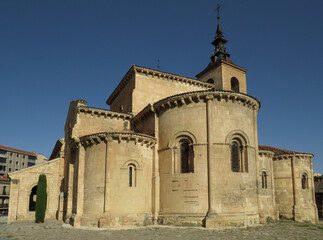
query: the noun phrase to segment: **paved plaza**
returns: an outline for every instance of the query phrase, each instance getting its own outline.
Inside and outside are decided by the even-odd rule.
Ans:
[[[43,224],[37,224],[32,221],[23,221],[6,224],[6,218],[0,217],[0,240],[16,240],[20,239],[41,240],[59,239],[64,240],[74,239],[79,240],[99,240],[103,239],[108,240],[123,240],[127,239],[138,240],[164,240],[168,239],[175,240],[183,239],[188,240],[208,240],[225,239],[229,240],[242,239],[254,239],[269,240],[277,239],[292,240],[297,239],[308,240],[323,239],[323,222],[317,225],[287,221],[277,221],[262,225],[250,227],[236,228],[229,228],[218,230],[193,227],[183,227],[155,226],[130,228],[114,229],[80,228],[75,228],[61,222],[53,220],[48,220]]]

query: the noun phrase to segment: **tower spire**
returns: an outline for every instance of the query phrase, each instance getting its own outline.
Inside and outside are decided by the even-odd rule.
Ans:
[[[211,63],[209,64],[213,64],[221,60],[223,60],[231,63],[230,56],[230,54],[226,51],[226,47],[224,46],[227,41],[224,37],[223,34],[220,24],[220,9],[221,5],[218,4],[216,9],[218,14],[217,15],[217,28],[215,37],[211,44],[214,45],[214,49],[213,53],[211,57]]]

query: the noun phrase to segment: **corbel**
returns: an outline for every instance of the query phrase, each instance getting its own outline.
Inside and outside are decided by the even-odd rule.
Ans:
[[[208,101],[213,101],[214,97],[213,95],[209,94],[210,95],[206,95],[205,100]]]

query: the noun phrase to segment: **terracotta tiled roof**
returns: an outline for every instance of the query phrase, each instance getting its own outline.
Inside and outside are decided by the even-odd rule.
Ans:
[[[0,149],[7,150],[7,151],[16,152],[28,155],[37,156],[34,152],[31,152],[18,149],[9,147],[2,145],[0,145]]]
[[[297,154],[308,154],[310,153],[305,153],[289,150],[284,149],[270,146],[264,145],[258,145],[258,148],[259,150],[270,151],[274,152],[275,155],[280,155]]]

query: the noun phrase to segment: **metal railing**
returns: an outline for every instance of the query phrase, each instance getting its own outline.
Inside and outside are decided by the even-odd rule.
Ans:
[[[0,208],[8,208],[9,204],[0,204]]]

